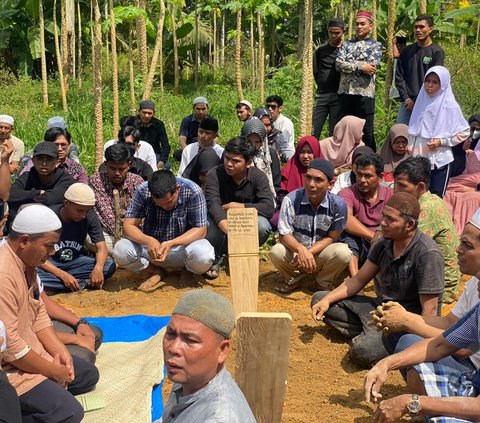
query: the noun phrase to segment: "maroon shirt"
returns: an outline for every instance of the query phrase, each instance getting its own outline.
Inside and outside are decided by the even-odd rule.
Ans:
[[[362,224],[373,231],[378,227],[382,218],[382,213],[386,203],[393,194],[393,190],[391,188],[380,185],[378,187],[378,194],[376,200],[372,203],[367,201],[363,193],[359,192],[357,183],[341,190],[338,194],[344,199],[348,207],[352,209],[353,216],[357,218]]]

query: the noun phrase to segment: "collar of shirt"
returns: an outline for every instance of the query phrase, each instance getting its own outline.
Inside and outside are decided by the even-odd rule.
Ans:
[[[385,201],[384,196],[385,190],[386,188],[379,183],[378,187],[377,188],[377,195],[375,201],[373,202],[368,201],[364,193],[361,192],[358,188],[358,184],[356,184],[356,190],[358,194],[359,201],[366,203],[371,207],[373,207],[379,203]]]
[[[414,246],[418,240],[422,233],[421,231],[417,229],[415,234],[413,238],[407,247],[402,252],[397,258],[393,258],[393,241],[390,239],[385,239],[385,247],[386,254],[390,257],[392,261],[395,261],[400,259],[409,253],[409,252]]]
[[[302,205],[306,205],[310,204],[314,209],[318,209],[320,207],[327,209],[329,208],[329,200],[328,191],[325,195],[320,204],[316,207],[312,205],[309,199],[305,190],[304,190],[301,202]]]

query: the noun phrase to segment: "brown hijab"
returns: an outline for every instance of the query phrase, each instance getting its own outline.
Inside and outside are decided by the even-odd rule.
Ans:
[[[391,127],[388,136],[381,148],[379,154],[382,158],[384,162],[384,172],[392,173],[398,164],[410,156],[410,152],[408,150],[402,155],[397,154],[393,149],[392,146],[395,140],[399,137],[404,137],[408,141],[409,137],[408,130],[408,126],[404,124],[396,124]]]

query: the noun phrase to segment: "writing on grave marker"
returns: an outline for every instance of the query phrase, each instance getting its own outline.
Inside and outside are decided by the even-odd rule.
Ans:
[[[246,234],[251,234],[257,232],[256,222],[255,218],[256,210],[247,208],[248,209],[230,209],[228,215],[228,230],[229,234],[235,235]]]

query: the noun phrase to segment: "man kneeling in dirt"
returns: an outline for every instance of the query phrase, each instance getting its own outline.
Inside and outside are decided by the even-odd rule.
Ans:
[[[142,285],[143,290],[156,289],[163,276],[163,269],[181,270],[180,283],[186,284],[197,276],[205,273],[210,267],[214,259],[214,248],[205,238],[207,231],[207,211],[206,200],[200,187],[190,180],[175,177],[171,171],[159,170],[153,174],[149,181],[142,184],[137,189],[126,213],[123,230],[126,237],[116,243],[113,252],[113,257],[119,266],[137,272],[151,266],[157,274]]]
[[[369,313],[384,302],[396,301],[411,312],[431,317],[438,313],[444,285],[444,261],[436,243],[426,235],[417,229],[417,225],[420,209],[418,201],[413,195],[406,193],[396,193],[386,202],[381,223],[383,237],[378,240],[371,249],[366,262],[354,277],[348,279],[333,291],[319,291],[312,296],[312,315],[315,321],[322,320],[352,340],[350,348],[350,359],[360,365],[368,368],[387,355],[381,336],[374,327],[367,325],[371,318]],[[374,278],[375,298],[358,294]],[[402,334],[390,334],[388,341],[394,346]]]
[[[256,421],[243,394],[224,365],[231,347],[230,338],[235,325],[235,314],[231,303],[219,294],[206,289],[189,290],[182,295],[174,309],[163,340],[163,349],[165,365],[168,377],[174,384],[163,414],[163,423],[219,422],[240,423],[255,423]]]

